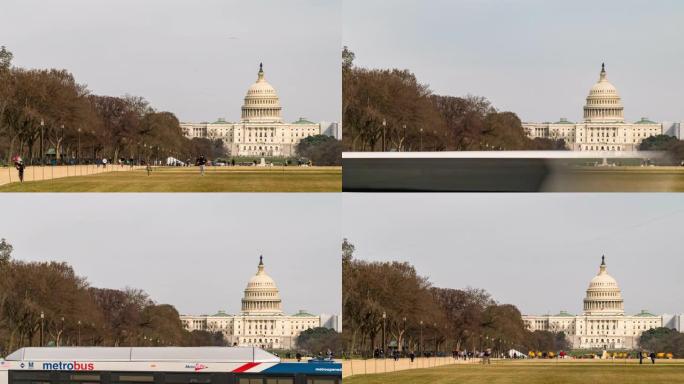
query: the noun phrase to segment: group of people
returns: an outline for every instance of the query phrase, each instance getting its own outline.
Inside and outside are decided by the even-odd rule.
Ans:
[[[645,353],[642,351],[640,351],[638,352],[639,364],[643,364],[644,357]],[[655,352],[651,352],[648,356],[653,364],[655,364],[656,357],[656,353]]]

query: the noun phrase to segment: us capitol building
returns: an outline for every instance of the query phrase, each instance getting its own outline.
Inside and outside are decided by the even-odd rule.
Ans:
[[[559,314],[538,316],[522,315],[523,320],[528,329],[532,331],[540,330],[565,333],[572,349],[632,349],[638,347],[638,339],[643,331],[664,326],[663,317],[652,314],[644,310],[634,315],[625,315],[621,291],[615,279],[609,274],[603,257],[598,273],[590,282],[584,300],[584,311],[582,315],[573,315],[562,310]]]
[[[181,315],[180,319],[184,327],[189,331],[200,330],[222,333],[229,344],[237,346],[252,346],[271,349],[293,349],[296,345],[296,338],[304,330],[323,326],[322,316],[318,316],[302,311],[292,315],[287,315],[283,313],[281,300],[278,289],[273,279],[266,273],[262,257],[260,257],[257,273],[249,279],[242,302],[240,315],[231,315],[221,311],[213,315]]]
[[[260,64],[257,81],[250,86],[244,99],[240,123],[230,123],[221,118],[212,123],[180,123],[181,128],[185,136],[189,138],[198,138],[221,139],[229,152],[231,156],[291,156],[295,155],[296,146],[304,137],[322,134],[321,124],[315,123],[302,118],[292,123],[283,123],[282,110],[276,90],[265,80],[263,65]]]
[[[623,105],[616,89],[607,79],[605,65],[602,65],[599,79],[591,88],[584,107],[584,121],[580,123],[575,123],[563,118],[554,123],[521,123],[529,138],[565,139],[564,140],[569,149],[579,151],[637,151],[641,141],[648,137],[665,133],[662,123],[654,122],[644,118],[634,123],[625,122]]]

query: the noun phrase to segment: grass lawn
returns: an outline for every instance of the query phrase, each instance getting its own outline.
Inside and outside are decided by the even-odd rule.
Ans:
[[[341,191],[342,175],[341,167],[270,167],[266,168],[256,167],[219,167],[207,169],[205,176],[201,176],[197,167],[184,168],[170,167],[166,168],[155,168],[149,177],[144,169],[125,172],[113,172],[94,175],[69,177],[43,181],[7,184],[0,186],[0,192],[337,192]]]
[[[684,167],[664,167],[583,167],[563,169],[551,174],[544,184],[544,191],[573,192],[684,192]]]
[[[401,384],[510,384],[514,383],[527,384],[582,384],[601,383],[616,384],[671,383],[684,383],[684,362],[658,360],[655,365],[645,364],[640,366],[636,360],[625,362],[623,360],[617,361],[596,362],[574,361],[494,362],[489,366],[475,365],[451,365],[434,368],[408,370],[385,374],[361,375],[344,378],[344,384],[382,384],[386,383]]]

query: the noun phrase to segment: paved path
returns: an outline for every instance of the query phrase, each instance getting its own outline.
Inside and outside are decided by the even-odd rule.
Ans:
[[[139,166],[131,168],[130,166],[115,166],[109,165],[105,167],[93,165],[65,165],[63,166],[26,166],[24,173],[24,181],[35,181],[48,180],[66,177],[81,176],[111,172],[122,172],[145,167]],[[19,181],[18,172],[14,167],[0,167],[0,185],[6,184]]]

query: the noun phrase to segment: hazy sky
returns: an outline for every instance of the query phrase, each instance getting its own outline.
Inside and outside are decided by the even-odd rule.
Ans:
[[[243,292],[250,277],[256,273],[260,254],[264,255],[266,271],[274,279],[280,290],[284,310],[289,313],[304,309],[317,313],[341,313],[340,212],[341,194],[24,194],[4,195],[0,201],[0,238],[6,238],[14,247],[14,259],[37,261],[54,260],[67,262],[94,286],[120,289],[126,286],[143,289],[157,302],[173,304],[181,313],[202,314],[224,309],[232,313],[239,312]]]
[[[684,82],[682,71],[684,67],[684,2],[676,0],[599,0],[563,1],[525,0],[395,0],[390,3],[382,0],[345,0],[343,7],[343,43],[356,53],[358,65],[375,68],[399,67],[412,70],[421,82],[429,84],[435,93],[457,96],[472,94],[488,97],[498,109],[515,111],[523,121],[557,121],[559,117],[566,117],[574,121],[582,120],[582,109],[590,87],[598,80],[601,63],[605,61],[609,80],[615,85],[623,99],[626,119],[633,122],[643,116],[658,120],[684,120],[684,104],[680,101]]]
[[[343,233],[356,247],[356,257],[369,260],[390,260],[407,261],[415,266],[419,274],[429,277],[433,284],[440,287],[463,288],[468,286],[487,289],[498,302],[515,304],[524,314],[557,314],[561,309],[581,314],[583,299],[590,280],[598,273],[601,255],[605,254],[609,272],[617,281],[622,291],[626,311],[633,314],[645,308],[659,314],[684,312],[684,280],[680,277],[684,266],[682,242],[684,215],[684,199],[677,194],[367,194],[346,194],[343,198]]]
[[[248,87],[256,80],[259,63],[263,62],[267,80],[278,90],[285,120],[292,121],[304,116],[312,120],[341,120],[341,84],[340,61],[341,31],[341,0],[254,0],[250,1],[230,0],[68,0],[52,1],[30,0],[2,0],[0,7],[0,45],[6,45],[14,54],[14,64],[21,67],[40,68],[65,68],[71,71],[79,82],[86,83],[94,93],[118,96],[128,94],[143,96],[157,109],[173,111],[183,121],[213,121],[218,117],[224,117],[231,121],[239,121],[242,102]]]

